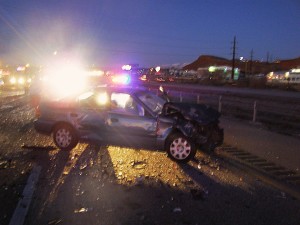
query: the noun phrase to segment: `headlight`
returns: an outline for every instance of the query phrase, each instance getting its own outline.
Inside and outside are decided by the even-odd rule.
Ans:
[[[97,98],[97,102],[99,105],[103,105],[107,104],[107,103],[109,99],[108,95],[106,94],[108,93],[102,93],[98,94]]]
[[[24,78],[19,78],[18,80],[18,84],[24,84],[25,82]]]
[[[11,77],[13,78],[10,78],[10,82],[11,84],[15,84],[17,81],[15,77]]]

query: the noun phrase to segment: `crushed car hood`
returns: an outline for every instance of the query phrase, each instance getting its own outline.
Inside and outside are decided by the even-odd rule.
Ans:
[[[166,102],[164,106],[162,112],[165,115],[169,115],[179,113],[186,119],[195,121],[201,124],[206,124],[212,122],[216,120],[220,117],[220,113],[212,107],[205,104],[200,104],[182,103]]]

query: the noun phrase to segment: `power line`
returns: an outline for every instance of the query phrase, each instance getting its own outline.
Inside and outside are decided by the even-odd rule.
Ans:
[[[250,53],[250,75],[254,74],[253,73],[252,67],[253,65],[253,52],[254,54],[253,50],[253,48]]]

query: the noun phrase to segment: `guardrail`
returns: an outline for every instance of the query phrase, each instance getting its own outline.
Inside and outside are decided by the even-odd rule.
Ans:
[[[261,123],[270,128],[275,129],[281,129],[281,132],[286,133],[300,135],[300,100],[273,99],[270,97],[256,97],[258,98],[247,96],[223,95],[219,95],[216,93],[199,93],[175,91],[170,90],[168,94],[171,99],[175,101],[196,103],[200,104],[202,103],[210,105],[224,115],[230,116],[254,122],[255,123]]]

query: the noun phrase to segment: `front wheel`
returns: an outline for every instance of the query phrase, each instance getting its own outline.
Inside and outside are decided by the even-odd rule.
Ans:
[[[53,134],[53,139],[55,144],[59,149],[69,151],[67,150],[72,150],[78,143],[78,139],[76,133],[73,128],[69,125],[65,124],[60,124],[55,127]]]
[[[196,148],[194,143],[188,138],[182,134],[178,133],[172,135],[167,139],[165,147],[169,157],[173,160],[180,162],[187,162],[193,158],[195,156],[196,152]]]

